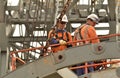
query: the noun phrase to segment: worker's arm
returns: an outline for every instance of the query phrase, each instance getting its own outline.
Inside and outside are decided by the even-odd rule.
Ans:
[[[55,38],[54,37],[50,39],[50,44],[58,44],[60,42]]]

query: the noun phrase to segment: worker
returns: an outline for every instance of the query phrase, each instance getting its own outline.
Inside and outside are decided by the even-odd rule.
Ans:
[[[74,40],[81,39],[85,39],[94,38],[98,37],[96,33],[96,32],[95,28],[94,28],[97,23],[98,25],[99,20],[98,16],[94,14],[90,14],[87,18],[86,24],[84,24],[79,27],[75,30]],[[85,41],[84,44],[94,43],[98,43],[101,41],[98,39],[92,39],[94,40]],[[76,34],[80,33],[79,34],[79,35]]]
[[[67,22],[68,22],[67,16],[65,15],[64,14],[62,18],[58,18],[60,17],[60,13],[57,17],[57,22],[56,27],[58,27],[53,30],[50,30],[49,35],[49,42],[51,45],[56,44],[61,44],[59,46],[55,46],[51,47],[52,51],[55,53],[59,51],[63,50],[70,46],[72,46],[72,44],[67,44],[67,42],[71,42],[72,41],[72,37],[70,33],[71,32],[69,32],[65,30]]]
[[[98,16],[95,14],[90,14],[87,18],[86,23],[82,25],[75,30],[74,38],[75,42],[77,40],[85,39],[94,38],[98,37],[96,33],[95,26],[97,23],[98,25],[99,20]],[[100,41],[99,39],[95,39],[93,40],[85,41],[75,45],[82,45],[92,43],[92,44],[97,43],[101,42]],[[83,74],[85,74],[85,69],[84,69],[80,68],[82,69],[77,69],[76,72],[78,76],[79,74],[79,76]],[[94,70],[94,68],[92,67],[88,67],[88,72],[93,72]],[[87,62],[87,64],[93,64],[93,62]],[[84,64],[82,64],[77,65],[80,66]]]

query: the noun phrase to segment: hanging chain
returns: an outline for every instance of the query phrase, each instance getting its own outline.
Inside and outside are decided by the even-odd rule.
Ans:
[[[71,0],[67,0],[66,4],[64,5],[63,10],[62,10],[58,19],[62,19],[63,16],[65,15],[68,8],[70,4]],[[48,41],[47,39],[46,44],[43,49],[43,56],[45,52],[46,54],[47,52],[47,48],[48,48],[50,44],[49,45],[49,40],[50,38],[48,36]],[[55,33],[55,31],[57,27],[58,26],[56,25],[52,28],[51,32],[52,31],[51,33]],[[56,23],[57,24],[57,20]],[[62,20],[60,20],[60,21],[61,21]]]
[[[62,18],[66,13],[67,9],[68,9],[71,2],[71,0],[67,0],[66,4],[64,6],[62,11],[61,12],[59,17],[57,18],[59,19],[63,19]],[[56,23],[52,28],[52,34],[57,28],[57,20]],[[62,20],[60,20],[60,21],[61,21]],[[48,38],[49,40],[49,37]]]
[[[68,8],[71,2],[71,0],[68,0],[63,8],[63,10],[61,12],[59,19],[63,19],[61,18],[65,15]]]
[[[60,14],[61,15],[57,18],[60,19],[60,22],[62,18],[66,13],[67,9],[68,9],[71,2],[71,0],[67,0],[66,4],[64,5],[63,9]],[[57,20],[56,23],[52,28],[53,29],[52,33],[53,32],[57,29]]]
[[[58,18],[61,22],[62,18],[66,13],[67,9],[68,9],[71,2],[71,0],[67,0],[66,4],[64,6],[62,11],[61,12],[59,17]],[[52,33],[55,33],[55,30],[57,30],[57,20],[55,26],[53,26],[52,31]],[[49,37],[48,38],[49,40]]]

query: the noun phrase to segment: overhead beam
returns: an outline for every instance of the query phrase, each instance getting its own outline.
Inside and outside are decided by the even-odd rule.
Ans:
[[[40,24],[44,24],[45,22],[44,20],[38,21],[33,21],[33,19],[25,20],[27,19],[12,19],[12,18],[8,20],[8,23],[19,24],[27,24],[25,23],[34,24],[32,23]],[[78,22],[85,22],[86,20],[86,18],[81,18],[77,16],[74,16],[74,18],[71,16],[73,15],[69,16],[69,20],[68,18],[69,22],[77,23]],[[100,20],[100,22],[108,22],[108,17],[101,17]],[[51,19],[49,17],[46,21],[46,24],[47,23],[51,23]]]
[[[39,37],[11,37],[9,38],[9,42],[31,42],[31,41],[35,42],[46,41],[47,39],[46,35],[45,37],[41,36]]]

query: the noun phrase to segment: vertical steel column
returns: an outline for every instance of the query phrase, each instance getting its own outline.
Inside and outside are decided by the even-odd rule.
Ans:
[[[116,14],[116,18],[117,28],[116,32],[119,33],[120,33],[120,21],[119,23],[120,19],[120,0],[116,0],[116,10],[115,8]],[[117,37],[118,40],[120,40],[120,37]]]
[[[108,34],[115,34],[117,29],[116,20],[116,15],[115,11],[116,5],[115,0],[108,0],[109,14],[109,19],[110,31],[109,30],[110,33]],[[110,41],[112,41],[116,40],[116,37],[112,37],[114,38],[110,38]]]
[[[118,32],[116,33],[120,33],[120,21],[117,26],[118,26],[117,29],[118,27]],[[119,42],[120,40],[120,35],[118,38]],[[120,18],[119,17],[119,19],[120,19]]]
[[[6,1],[4,0],[0,0],[0,9],[1,7],[0,12],[0,46],[1,50],[0,57],[0,77],[6,74],[6,69],[7,65],[6,65],[7,63],[6,58],[7,60],[6,56],[7,58],[6,53],[7,55],[7,47],[8,41],[7,43],[6,29],[6,25],[4,21],[5,21],[5,7]]]

